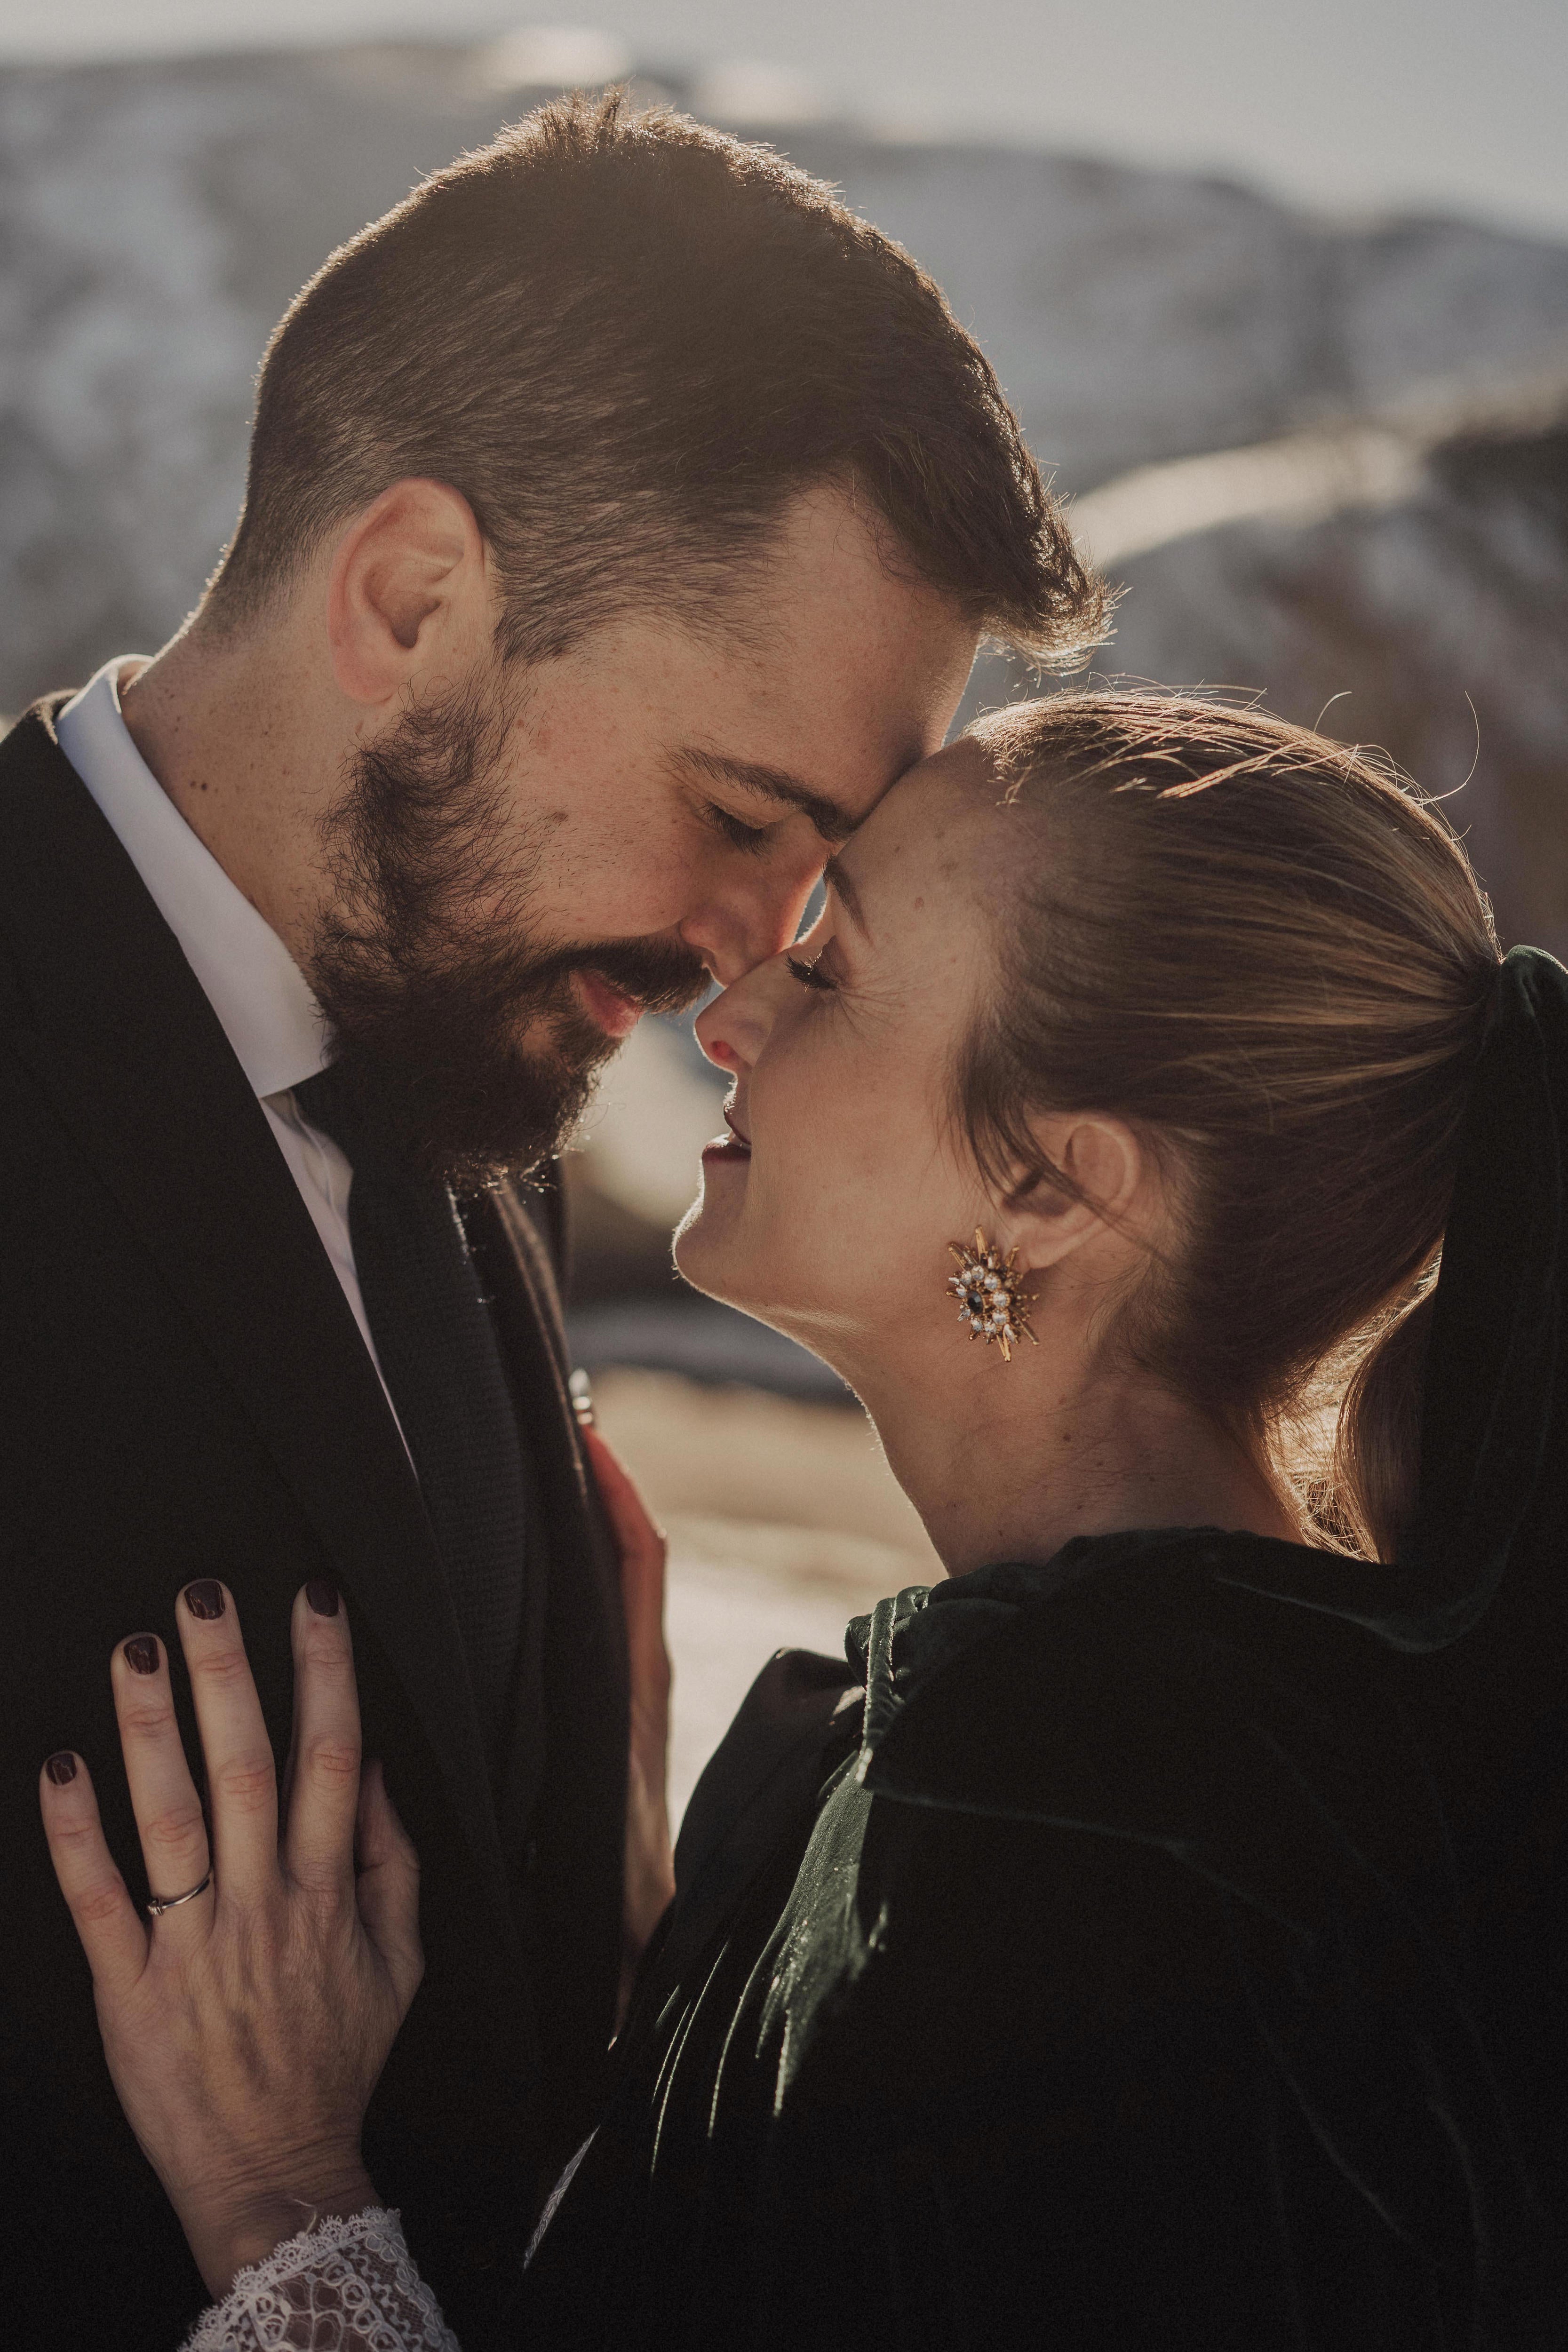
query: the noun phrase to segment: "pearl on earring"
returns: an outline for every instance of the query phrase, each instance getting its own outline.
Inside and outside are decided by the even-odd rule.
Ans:
[[[1011,1362],[1011,1347],[1022,1335],[1039,1345],[1026,1318],[1030,1300],[1016,1268],[1016,1248],[1004,1259],[999,1251],[988,1245],[981,1227],[975,1227],[973,1248],[954,1244],[948,1245],[960,1271],[947,1279],[946,1289],[958,1297],[960,1322],[969,1328],[971,1338],[998,1343],[1004,1361]]]

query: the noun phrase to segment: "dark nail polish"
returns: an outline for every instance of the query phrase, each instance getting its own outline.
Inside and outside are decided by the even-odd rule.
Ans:
[[[45,1769],[49,1780],[57,1786],[68,1785],[76,1778],[77,1765],[75,1756],[67,1750],[48,1758]]]
[[[209,1621],[220,1618],[226,1611],[226,1597],[221,1584],[216,1580],[204,1579],[194,1581],[184,1589],[184,1599],[191,1614],[199,1620]]]
[[[340,1600],[338,1591],[334,1585],[324,1580],[318,1579],[308,1581],[305,1591],[308,1604],[313,1612],[325,1617],[334,1616],[339,1612]]]
[[[159,1645],[155,1637],[144,1635],[130,1638],[123,1644],[123,1654],[128,1664],[139,1675],[151,1675],[157,1672],[160,1662]]]

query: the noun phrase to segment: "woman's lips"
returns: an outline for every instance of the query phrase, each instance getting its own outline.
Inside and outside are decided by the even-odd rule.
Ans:
[[[748,1161],[752,1155],[750,1141],[740,1129],[730,1109],[727,1106],[722,1114],[730,1131],[725,1137],[714,1139],[704,1148],[701,1157],[704,1164],[739,1163]]]
[[[585,1010],[597,1025],[610,1037],[618,1040],[628,1034],[641,1016],[642,1006],[592,970],[579,968],[572,979]]]

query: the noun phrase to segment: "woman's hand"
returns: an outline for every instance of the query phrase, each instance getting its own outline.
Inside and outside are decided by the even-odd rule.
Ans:
[[[580,1411],[582,1433],[619,1550],[629,1659],[631,1703],[625,1881],[623,2003],[642,1952],[675,1891],[667,1796],[667,1778],[671,1670],[663,1631],[667,1545],[626,1470],[593,1424],[590,1414]]]
[[[359,1711],[347,1618],[331,1586],[310,1584],[294,1603],[295,1712],[286,1828],[279,1842],[275,1764],[230,1594],[205,1579],[181,1594],[176,1612],[205,1757],[212,1843],[174,1715],[167,1662],[154,1635],[137,1635],[118,1647],[110,1668],[123,1756],[150,1886],[158,1898],[202,1892],[144,1922],[108,1851],[90,1780],[79,1758],[51,1757],[40,1780],[45,1827],[58,1879],[91,1967],[99,2020],[114,2086],[139,2140],[171,2199],[211,2292],[224,2294],[235,2273],[323,2213],[350,2213],[375,2201],[358,2146],[363,2110],[421,1978],[416,1859],[373,1763],[361,1777]]]

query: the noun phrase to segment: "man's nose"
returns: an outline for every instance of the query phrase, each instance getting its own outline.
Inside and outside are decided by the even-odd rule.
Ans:
[[[714,898],[679,923],[679,936],[705,960],[715,980],[725,988],[792,946],[816,877],[816,872],[795,876],[786,883]]]

